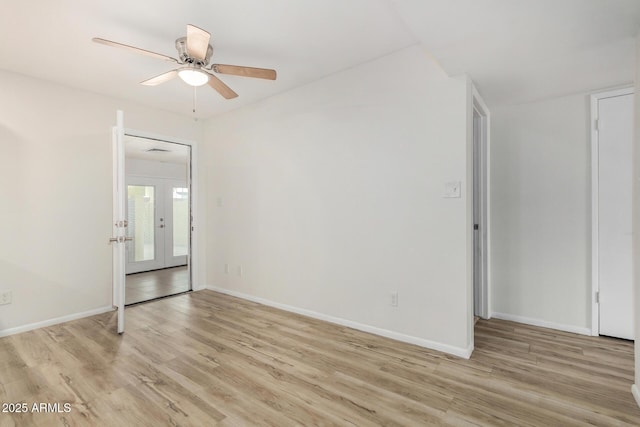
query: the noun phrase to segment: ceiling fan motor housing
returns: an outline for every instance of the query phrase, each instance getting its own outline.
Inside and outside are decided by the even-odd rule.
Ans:
[[[182,37],[177,39],[176,40],[175,45],[178,52],[180,61],[187,64],[193,64],[199,66],[204,66],[208,65],[213,53],[213,48],[211,44],[208,45],[207,54],[206,52],[205,60],[203,61],[190,57],[187,51],[187,37]]]

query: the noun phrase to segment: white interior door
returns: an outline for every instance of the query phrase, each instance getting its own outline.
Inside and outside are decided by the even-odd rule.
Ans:
[[[113,200],[112,204],[113,208],[112,218],[113,236],[110,240],[112,247],[112,282],[113,304],[117,309],[117,333],[124,333],[125,273],[125,257],[126,229],[127,223],[125,215],[125,200],[126,196],[124,172],[125,167],[124,142],[124,133],[123,112],[118,110],[117,115],[116,125],[113,129],[112,134],[113,172]]]
[[[632,159],[633,94],[598,99],[598,102],[598,256],[599,308],[599,334],[633,340],[632,271]]]

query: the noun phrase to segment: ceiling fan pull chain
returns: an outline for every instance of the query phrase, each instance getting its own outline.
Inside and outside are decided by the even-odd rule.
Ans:
[[[194,92],[193,93],[193,112],[195,115],[196,109],[196,92],[197,88],[195,85],[193,88]]]

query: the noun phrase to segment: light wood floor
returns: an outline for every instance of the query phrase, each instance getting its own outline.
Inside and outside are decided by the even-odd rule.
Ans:
[[[190,291],[189,279],[187,266],[181,266],[170,268],[140,273],[131,274],[126,276],[125,303],[127,305],[185,292]]]
[[[400,426],[457,425],[517,426],[640,425],[640,412],[629,391],[633,378],[633,344],[613,339],[582,336],[496,320],[479,320],[476,326],[476,349],[470,361],[292,314],[209,291],[202,291],[127,308],[127,331],[122,337],[114,333],[115,319],[112,313],[96,316],[0,339],[0,402],[70,402],[73,408],[69,414],[0,414],[0,426],[95,426],[330,425],[377,425]]]

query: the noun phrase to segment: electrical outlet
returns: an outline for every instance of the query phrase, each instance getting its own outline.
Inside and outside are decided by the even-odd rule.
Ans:
[[[391,295],[391,306],[397,307],[398,305],[398,292],[392,292]]]
[[[10,291],[2,291],[4,292],[0,292],[0,305],[12,304],[12,292]]]
[[[224,272],[225,274],[229,274],[229,265],[230,264],[226,263],[224,265]]]
[[[238,277],[242,277],[243,271],[242,266],[240,265],[238,265],[237,270],[237,275]]]
[[[461,196],[461,183],[460,181],[456,181],[454,182],[449,182],[445,183],[444,199],[445,198],[460,198]]]

